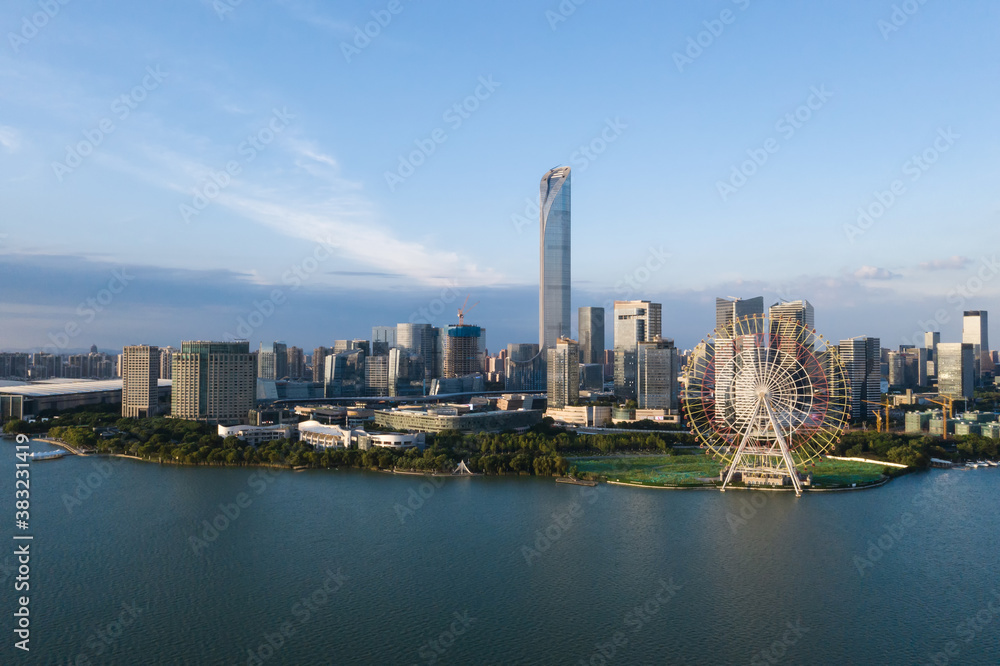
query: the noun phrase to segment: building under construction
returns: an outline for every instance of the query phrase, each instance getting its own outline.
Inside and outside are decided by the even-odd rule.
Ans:
[[[448,326],[442,337],[443,377],[448,378],[458,377],[478,373],[483,373],[485,368],[485,330],[478,326],[461,324]]]

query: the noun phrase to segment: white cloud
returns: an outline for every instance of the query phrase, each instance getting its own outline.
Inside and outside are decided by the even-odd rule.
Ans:
[[[969,264],[972,260],[967,257],[955,255],[946,259],[940,260],[934,260],[920,263],[919,268],[926,271],[949,270],[955,270],[963,268]]]
[[[853,273],[853,277],[860,280],[888,280],[899,276],[884,268],[865,265],[860,268]]]

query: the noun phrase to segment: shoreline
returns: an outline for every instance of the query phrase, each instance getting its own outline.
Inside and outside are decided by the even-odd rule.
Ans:
[[[199,464],[165,460],[155,460],[122,453],[101,453],[95,452],[85,453],[67,443],[45,437],[31,437],[33,441],[43,442],[64,449],[72,455],[83,457],[97,456],[122,458],[145,463],[190,467],[223,468],[237,468],[252,467],[296,472],[312,470],[323,471],[338,471],[342,469],[365,471],[404,476],[413,476],[439,478],[461,478],[495,476],[499,478],[507,476],[526,476],[521,474],[516,475],[506,474],[487,475],[482,473],[466,474],[456,474],[444,472],[430,472],[415,470],[381,469],[374,470],[354,467],[320,467],[276,465],[272,464]],[[718,490],[720,486],[713,484],[677,486],[645,484],[636,482],[604,480],[607,485],[666,490]],[[808,488],[807,492],[842,492],[864,490],[879,488],[895,478],[889,476],[872,483],[852,487]],[[726,490],[735,490],[777,492],[793,492],[792,488],[732,486]],[[640,457],[660,454],[650,453],[639,453],[635,454],[619,454],[610,457]],[[536,477],[557,480],[570,478],[567,476]],[[593,456],[575,456],[566,460],[595,457]],[[879,465],[881,461],[865,461]]]

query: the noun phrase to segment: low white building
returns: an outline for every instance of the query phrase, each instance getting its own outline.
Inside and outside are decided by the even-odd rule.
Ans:
[[[369,433],[361,429],[351,429],[333,425],[322,424],[316,421],[307,421],[299,424],[300,440],[319,449],[334,448],[357,448],[361,450],[367,450],[373,447],[399,449],[404,449],[417,447],[422,449],[425,441],[424,433]]]
[[[318,449],[335,448],[352,448],[358,445],[357,439],[359,434],[365,434],[362,430],[350,429],[335,425],[327,425],[314,420],[298,423],[299,432],[301,441],[311,445]]]
[[[280,439],[294,440],[296,436],[296,425],[292,424],[279,425],[257,426],[250,425],[218,426],[218,435],[223,438],[234,436],[250,445],[257,446],[262,443]]]
[[[402,450],[416,447],[422,449],[424,448],[425,438],[425,433],[365,433],[359,439],[359,448],[366,450],[372,447]]]

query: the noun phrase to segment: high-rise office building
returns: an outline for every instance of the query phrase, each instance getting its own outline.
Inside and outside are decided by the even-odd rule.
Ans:
[[[198,341],[184,341],[180,352],[174,355],[172,368],[171,415],[175,418],[203,421],[216,424],[231,425],[247,422],[250,410],[254,408],[256,396],[256,355],[250,353],[248,341],[222,342]]]
[[[570,336],[571,318],[570,297],[571,281],[571,168],[559,167],[546,172],[540,183],[540,274],[539,297],[539,344],[542,351],[554,346],[558,338]]]
[[[972,343],[938,343],[937,352],[938,393],[956,398],[964,398],[969,399],[973,397],[975,382],[975,362],[974,347]]]
[[[365,392],[367,396],[384,396],[389,395],[389,355],[381,355],[368,357],[365,362]]]
[[[123,418],[149,418],[158,414],[158,384],[160,361],[160,349],[154,345],[125,346],[123,355],[122,414]]]
[[[964,311],[963,322],[963,334],[962,343],[973,344],[974,375],[976,384],[980,384],[983,374],[992,370],[992,360],[989,353],[988,336],[988,319],[987,312],[983,310]]]
[[[326,398],[360,396],[365,395],[365,374],[366,356],[364,350],[357,348],[331,354],[327,356],[324,362],[324,394]]]
[[[430,324],[422,323],[399,323],[396,327],[396,343],[398,347],[420,357],[423,370],[423,376],[428,382],[436,376],[436,371],[438,354],[436,330]]]
[[[518,344],[508,344],[506,349],[505,370],[505,390],[516,392],[544,391],[547,387],[546,380],[546,364],[538,345],[534,343],[522,343]]]
[[[637,398],[637,344],[642,341],[650,341],[661,336],[662,318],[662,304],[634,300],[632,301],[614,301],[614,392],[617,397],[624,400]]]
[[[576,404],[579,399],[580,369],[580,361],[579,346],[577,341],[567,338],[559,338],[554,348],[547,350],[548,385],[547,390],[547,407],[552,408],[560,408]]]
[[[286,343],[276,342],[266,344],[260,343],[258,358],[258,376],[263,379],[275,380],[279,380],[288,376],[288,364],[287,347]]]
[[[637,380],[638,408],[643,409],[660,409],[678,411],[678,393],[679,355],[672,339],[664,339],[657,337],[652,340],[639,342],[637,346]]]
[[[372,355],[387,355],[390,349],[397,346],[397,326],[375,326],[372,330]]]
[[[333,353],[332,349],[324,346],[321,346],[314,349],[312,357],[312,381],[315,383],[324,382],[326,374],[325,371],[325,361],[326,357]]]
[[[299,380],[306,378],[306,368],[304,350],[296,346],[287,347],[287,376],[292,379]]]
[[[940,332],[934,331],[930,331],[924,333],[924,346],[927,351],[927,368],[926,370],[928,377],[936,377],[937,346],[940,342]]]
[[[603,363],[603,356],[605,349],[605,309],[601,307],[581,307],[578,311],[578,329],[581,363],[586,364],[598,364]]]
[[[770,344],[778,348],[782,348],[782,341],[786,341],[789,346],[797,342],[810,349],[814,349],[815,341],[815,318],[813,305],[806,300],[781,301],[771,306],[768,313],[770,330],[769,332]],[[793,324],[785,323],[790,320],[796,322],[810,333],[800,336]]]
[[[879,338],[858,336],[840,342],[839,351],[845,374],[850,386],[849,393],[849,414],[852,419],[870,420],[881,401],[881,350]]]
[[[177,349],[170,346],[160,348],[159,369],[159,379],[172,379],[172,355],[177,352]]]
[[[334,340],[333,353],[340,353],[353,350],[360,350],[364,352],[366,356],[371,355],[371,346],[369,340],[354,339],[352,340]]]
[[[716,336],[725,336],[728,328],[734,320],[750,316],[762,317],[764,313],[763,297],[755,297],[750,299],[732,298],[716,298]]]

